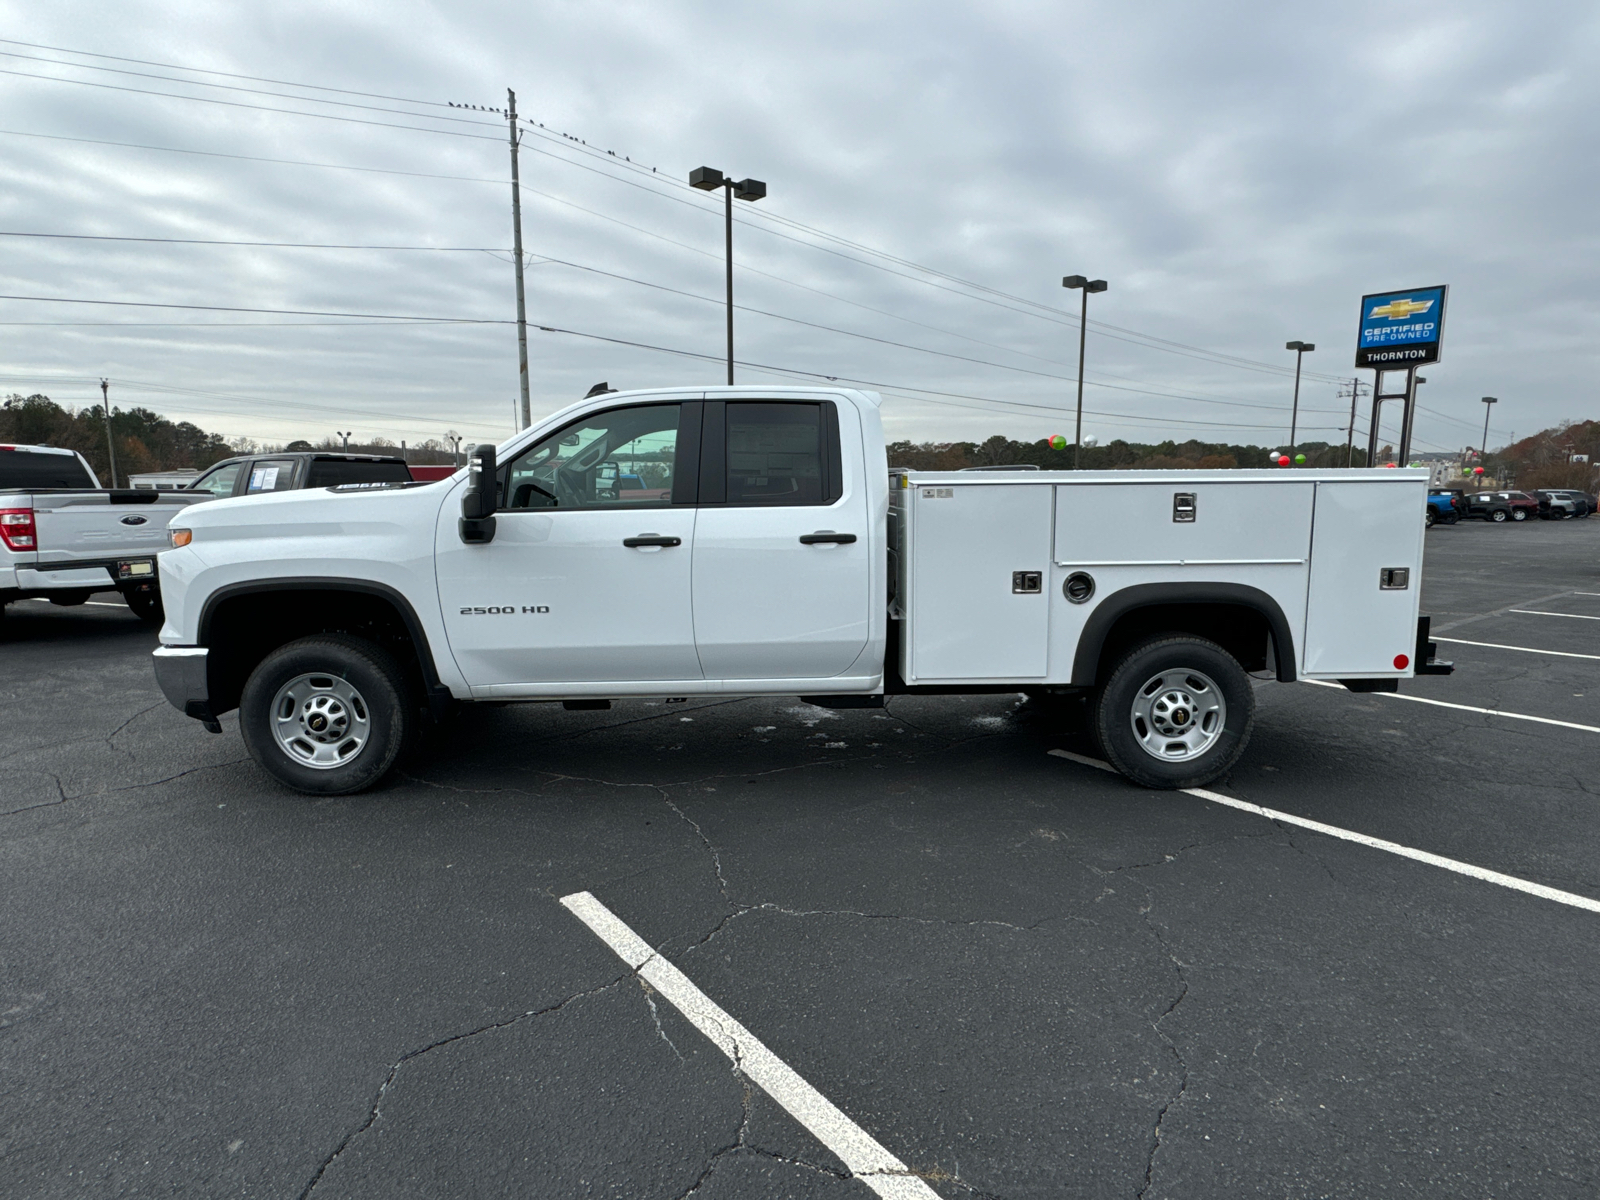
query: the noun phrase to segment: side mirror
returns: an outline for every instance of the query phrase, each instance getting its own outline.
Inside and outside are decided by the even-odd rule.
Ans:
[[[484,443],[472,451],[469,460],[469,481],[462,498],[462,516],[458,524],[459,536],[465,544],[488,544],[495,536],[498,481],[497,477],[496,446]]]

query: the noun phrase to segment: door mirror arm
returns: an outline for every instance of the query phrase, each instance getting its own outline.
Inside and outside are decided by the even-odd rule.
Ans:
[[[496,446],[484,443],[472,451],[469,460],[469,481],[461,501],[462,515],[457,527],[461,541],[467,544],[487,544],[493,540],[496,528],[497,486]]]

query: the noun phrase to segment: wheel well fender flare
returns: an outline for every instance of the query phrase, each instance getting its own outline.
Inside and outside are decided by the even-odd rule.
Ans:
[[[1293,632],[1279,604],[1270,594],[1249,585],[1216,582],[1134,584],[1107,595],[1091,612],[1080,635],[1073,663],[1071,682],[1074,686],[1093,686],[1104,645],[1118,621],[1141,608],[1189,604],[1229,605],[1253,610],[1264,619],[1272,635],[1277,680],[1292,683],[1297,677]]]
[[[439,677],[425,629],[413,606],[403,593],[388,585],[374,581],[316,577],[281,577],[226,585],[217,589],[208,596],[202,608],[198,629],[198,641],[201,646],[211,646],[212,624],[220,604],[241,596],[274,592],[333,591],[369,596],[387,602],[397,613],[415,647],[424,685],[430,698],[449,694]]]

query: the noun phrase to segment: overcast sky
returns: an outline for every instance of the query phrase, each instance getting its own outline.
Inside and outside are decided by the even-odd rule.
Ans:
[[[14,233],[446,248],[341,250],[0,237],[4,294],[277,312],[0,300],[0,389],[87,403],[107,376],[113,397],[236,436],[277,441],[344,431],[416,442],[454,428],[472,441],[510,434],[517,388],[508,149],[503,119],[438,104],[504,105],[507,86],[530,121],[521,156],[529,322],[574,333],[529,333],[534,413],[554,411],[602,380],[617,388],[723,382],[721,202],[684,186],[696,165],[767,181],[768,199],[736,206],[736,302],[740,382],[800,381],[771,367],[881,384],[891,436],[939,440],[1072,434],[1079,294],[1060,288],[1065,273],[1110,281],[1091,301],[1084,430],[1099,437],[1287,443],[1293,360],[1286,339],[1314,341],[1301,394],[1301,440],[1342,440],[1361,294],[1444,282],[1451,286],[1443,362],[1425,370],[1418,450],[1478,444],[1485,394],[1499,396],[1489,444],[1596,413],[1599,12],[1593,4],[939,3],[421,3],[411,0],[238,3],[0,2],[1,229]],[[601,337],[708,356],[700,359],[595,340]]]

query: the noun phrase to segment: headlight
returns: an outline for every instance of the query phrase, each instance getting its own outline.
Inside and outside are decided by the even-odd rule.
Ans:
[[[171,544],[174,549],[186,546],[191,543],[193,535],[191,530],[180,528],[169,529]]]

